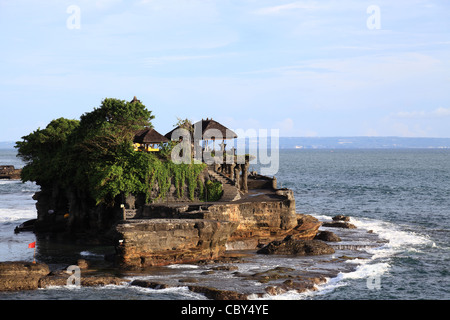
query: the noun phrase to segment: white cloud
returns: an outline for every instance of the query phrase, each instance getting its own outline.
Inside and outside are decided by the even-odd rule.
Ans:
[[[393,130],[393,135],[403,137],[432,137],[433,135],[430,128],[423,128],[423,126],[418,124],[414,125],[408,125],[404,123],[401,123],[397,122],[392,125],[391,130]]]
[[[401,111],[394,114],[393,116],[397,118],[412,119],[431,118],[446,117],[450,116],[450,108],[445,108],[441,107],[431,111]]]
[[[289,137],[299,136],[308,137],[314,137],[319,136],[317,132],[301,126],[301,125],[296,124],[292,118],[286,118],[281,121],[276,122],[274,127],[279,130],[280,136]]]
[[[281,135],[283,135],[287,133],[293,132],[295,128],[294,126],[294,122],[291,118],[287,118],[280,122],[277,122],[275,125],[276,128],[279,128]]]
[[[189,56],[185,55],[187,56],[171,56],[153,57],[145,58],[144,61],[144,65],[148,67],[150,67],[167,63],[175,62],[179,62],[192,60],[196,60],[212,58],[215,56],[211,55],[205,55]]]
[[[95,3],[96,7],[100,9],[106,9],[118,4],[119,2],[120,4],[121,0],[96,0]]]
[[[445,116],[450,116],[450,108],[445,108],[441,107],[433,111],[433,114],[436,116],[440,116],[438,117]]]
[[[302,1],[298,1],[292,3],[276,6],[262,8],[255,11],[256,14],[266,15],[271,14],[278,14],[285,11],[289,11],[298,9],[309,10],[315,10],[324,8],[324,6],[320,5],[316,2],[312,2],[308,1],[309,2]]]

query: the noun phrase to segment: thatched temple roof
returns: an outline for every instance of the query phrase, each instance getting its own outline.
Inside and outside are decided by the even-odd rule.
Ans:
[[[160,143],[169,142],[169,140],[154,129],[146,128],[147,129],[140,130],[136,132],[133,142],[136,143],[145,144],[149,144]]]
[[[193,125],[195,126],[200,124],[202,128],[202,139],[204,134],[207,130],[213,129],[218,130],[221,132],[223,139],[232,139],[237,138],[237,134],[231,130],[227,128],[218,122],[212,119],[208,119],[204,120],[203,119],[200,121]]]
[[[203,120],[199,121],[192,125],[192,131],[191,129],[192,134],[194,132],[194,128],[198,126],[201,128],[202,139],[204,138],[204,134],[210,129],[215,129],[220,131],[222,135],[222,139],[224,140],[237,138],[237,134],[234,132],[213,119],[209,119],[207,118],[206,120],[202,119]],[[172,133],[177,129],[181,127],[177,127],[169,132],[165,135],[166,138],[171,139]]]

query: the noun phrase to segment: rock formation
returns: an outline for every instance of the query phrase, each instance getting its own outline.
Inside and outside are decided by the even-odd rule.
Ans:
[[[43,263],[35,263],[20,261],[15,261],[13,262],[0,262],[0,291],[10,291],[31,290],[35,290],[39,288],[45,288],[51,286],[65,286],[71,274],[67,273],[66,270],[58,270],[50,271],[49,266]],[[83,275],[80,280],[80,286],[99,286],[113,284],[117,285],[128,281],[108,274],[100,274],[97,272],[83,272]]]
[[[129,220],[119,222],[116,228],[120,245],[116,246],[120,264],[126,268],[144,267],[177,263],[188,263],[204,259],[213,259],[219,257],[225,250],[225,245],[229,237],[237,227],[237,223],[228,221],[220,221],[200,219],[143,219],[139,220]]]
[[[224,190],[233,189],[235,193],[225,192],[224,198],[214,202],[203,202],[198,199],[193,201],[186,198],[175,201],[175,197],[168,197],[166,202],[149,204],[139,195],[130,195],[118,198],[114,207],[97,206],[84,192],[66,187],[62,188],[56,184],[42,187],[33,197],[37,202],[38,217],[33,226],[35,233],[62,233],[88,241],[103,242],[116,246],[116,259],[123,268],[139,268],[157,265],[192,262],[204,259],[213,259],[218,257],[226,250],[254,250],[263,246],[272,241],[281,240],[289,235],[298,240],[312,240],[317,233],[321,223],[316,219],[308,215],[300,215],[296,213],[295,200],[292,190],[276,188],[276,179],[254,174],[248,175],[248,166],[239,166],[239,171],[243,171],[238,184],[233,186],[233,182],[226,174],[234,169],[226,167],[216,174],[209,173],[211,169],[206,170],[204,179],[221,178],[231,181]]]
[[[326,231],[320,231],[314,238],[314,240],[320,240],[328,242],[340,242],[341,240],[341,238],[333,233],[334,232]]]
[[[15,169],[15,167],[11,165],[0,165],[0,179],[17,180],[19,180],[21,175],[21,169]]]
[[[39,280],[43,277],[49,274],[49,269],[46,264],[26,262],[18,261],[13,262],[0,262],[0,291],[9,291],[28,290],[39,289]]]
[[[302,255],[300,256],[314,255],[331,254],[335,252],[333,248],[322,241],[318,240],[296,240],[291,237],[293,236],[288,236],[281,241],[274,241],[268,244],[268,245],[257,251],[257,253],[262,254],[294,255]]]
[[[355,229],[356,227],[356,226],[352,224],[347,222],[338,221],[335,221],[331,222],[326,222],[322,224],[325,227],[342,228],[351,229]]]

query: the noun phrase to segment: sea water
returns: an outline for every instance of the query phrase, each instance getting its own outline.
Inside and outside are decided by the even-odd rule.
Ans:
[[[357,270],[348,274],[342,274],[320,287],[319,291],[307,297],[313,299],[450,299],[450,149],[409,149],[337,150],[285,150],[280,153],[281,162],[278,180],[284,187],[293,189],[296,197],[296,204],[298,212],[319,216],[349,215],[356,227],[374,231],[389,242],[379,248],[367,249],[373,253],[371,260],[362,263]],[[367,284],[374,278],[378,282],[376,287]]]
[[[372,231],[385,241],[381,246],[358,249],[370,255],[370,259],[358,259],[347,261],[355,267],[328,279],[327,283],[318,286],[318,290],[301,294],[290,292],[277,296],[264,296],[264,299],[310,299],[314,300],[387,299],[403,300],[428,299],[450,299],[450,276],[449,272],[450,252],[450,149],[413,149],[293,150],[281,149],[280,154],[280,169],[277,174],[278,186],[293,189],[296,200],[296,208],[299,213],[310,214],[323,221],[330,220],[333,215],[341,214],[349,216],[360,232]],[[34,184],[2,180],[0,184],[0,261],[20,260],[33,261],[33,249],[28,249],[27,245],[35,240],[34,234],[29,232],[14,234],[14,227],[25,221],[36,217],[35,201],[31,197],[40,188]],[[122,299],[183,300],[206,299],[203,295],[190,292],[186,287],[157,290],[126,285],[89,288],[55,287],[24,292],[0,293],[0,299]],[[0,150],[1,164],[13,164],[19,167],[23,165],[15,156],[15,150]],[[169,268],[187,274],[200,272],[197,265],[177,265]],[[100,259],[101,255],[92,250],[80,248],[76,253],[80,258]],[[240,263],[239,268],[255,267]],[[280,257],[279,264],[284,264]]]

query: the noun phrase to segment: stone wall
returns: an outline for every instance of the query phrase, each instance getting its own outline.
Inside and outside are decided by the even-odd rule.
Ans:
[[[280,194],[281,195],[274,194],[272,199],[264,201],[254,199],[223,203],[186,204],[180,205],[173,204],[165,205],[147,205],[143,207],[139,217],[147,219],[207,219],[219,221],[229,221],[240,222],[236,231],[232,236],[233,239],[246,238],[253,236],[260,237],[268,237],[294,228],[297,224],[297,216],[295,210],[295,201],[288,191],[288,195]]]
[[[116,227],[117,235],[117,239],[120,244],[117,247],[118,262],[125,268],[140,268],[149,266],[173,264],[174,263],[189,263],[204,259],[214,259],[219,257],[224,252],[226,243],[229,237],[237,227],[237,223],[228,221],[219,221],[200,219],[137,219],[118,222]]]
[[[211,219],[220,219],[239,222],[239,224],[235,232],[231,235],[227,245],[228,248],[243,249],[254,249],[260,244],[282,236],[289,230],[293,229],[297,224],[297,220],[295,210],[295,201],[287,199],[280,199],[277,201],[268,201],[258,202],[260,201],[238,203],[220,204],[211,206],[205,217]]]
[[[193,262],[204,259],[213,259],[218,257],[226,250],[253,250],[274,240],[280,240],[289,235],[293,236],[297,239],[311,240],[316,235],[321,224],[318,220],[310,216],[297,214],[295,210],[295,201],[291,190],[282,189],[272,193],[263,202],[261,198],[225,203],[212,203],[157,205],[145,205],[140,215],[140,219],[132,219],[119,222],[116,227],[118,247],[118,258],[122,266],[130,268],[138,268],[146,266]]]

